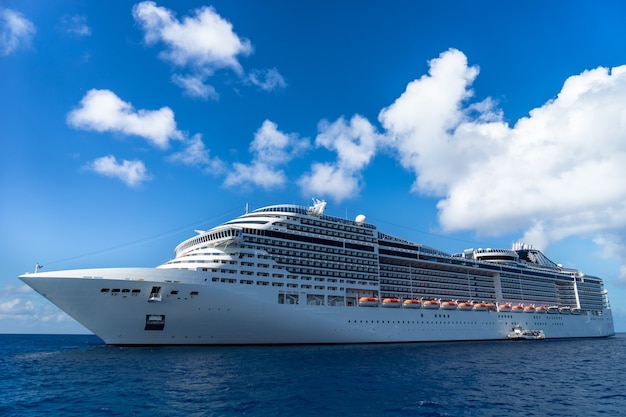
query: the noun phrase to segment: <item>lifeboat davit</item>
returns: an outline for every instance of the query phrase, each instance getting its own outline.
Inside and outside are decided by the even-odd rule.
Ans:
[[[535,313],[536,310],[534,306],[530,305],[532,306],[525,306],[524,308],[524,312],[527,313]]]
[[[545,306],[540,306],[535,308],[535,313],[544,314],[546,313],[547,309]]]
[[[512,307],[511,304],[507,303],[503,304],[498,306],[498,311],[501,312],[510,312],[512,311]]]
[[[379,302],[378,298],[374,297],[360,297],[358,302],[359,306],[368,307],[374,307],[378,306]]]
[[[383,307],[388,307],[397,308],[401,306],[401,303],[399,299],[397,298],[385,298],[382,303]]]
[[[441,309],[448,310],[456,310],[457,308],[457,303],[454,301],[446,301],[441,303]]]
[[[487,304],[483,302],[481,302],[479,303],[474,304],[473,310],[474,309],[476,311],[486,311],[487,309]]]
[[[426,300],[428,301],[423,301],[423,308],[426,309],[439,309],[440,305],[438,301],[434,300]]]
[[[421,304],[419,300],[414,299],[410,299],[408,300],[404,300],[403,305],[404,308],[412,308],[417,309],[421,308]]]
[[[462,302],[458,303],[458,308],[459,310],[468,311],[473,309],[473,303],[469,301],[465,302]]]
[[[517,313],[519,313],[524,311],[524,309],[523,305],[519,304],[518,305],[512,306],[511,311]]]

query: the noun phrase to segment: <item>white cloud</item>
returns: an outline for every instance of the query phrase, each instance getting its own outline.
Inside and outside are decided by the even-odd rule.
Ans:
[[[287,84],[282,76],[276,68],[265,70],[256,70],[251,72],[248,76],[248,82],[256,86],[265,91],[272,91],[281,88],[285,88]]]
[[[216,100],[220,97],[213,86],[205,84],[202,77],[191,75],[182,76],[184,75],[174,74],[172,77],[172,81],[177,85],[182,88],[187,96],[194,98],[208,99],[209,98]]]
[[[92,89],[83,97],[78,108],[68,114],[67,121],[70,126],[78,129],[93,130],[100,132],[116,132],[128,135],[135,135],[143,138],[159,148],[167,148],[170,139],[179,140],[183,139],[183,134],[177,130],[173,111],[168,107],[163,107],[158,110],[151,111],[147,110],[135,110],[131,104],[123,101],[111,91]]]
[[[390,106],[381,111],[379,118],[403,166],[417,175],[413,190],[441,198],[438,204],[440,225],[446,231],[473,230],[481,234],[521,233],[527,242],[539,248],[572,235],[591,237],[604,248],[606,256],[618,256],[626,264],[626,158],[626,66],[593,69],[567,79],[557,97],[532,111],[512,127],[502,121],[502,113],[490,99],[472,104],[467,102],[472,95],[471,85],[478,73],[477,68],[468,66],[466,57],[459,51],[451,49],[430,62],[429,74],[408,84],[406,91]]]
[[[130,187],[134,187],[139,185],[143,182],[150,180],[151,176],[147,172],[146,168],[142,161],[136,160],[133,161],[123,160],[120,164],[114,156],[109,155],[97,159],[88,164],[86,168],[101,175],[118,179],[120,180]]]
[[[449,134],[450,130],[458,126],[465,119],[461,107],[462,102],[473,94],[468,88],[478,73],[477,67],[468,67],[466,57],[460,51],[452,49],[443,53],[436,59],[431,60],[429,74],[408,84],[405,92],[390,106],[382,110],[379,116],[381,122],[398,153],[401,164],[407,169],[415,173],[417,177],[414,189],[423,192],[431,192],[437,195],[445,193],[449,183],[464,172],[471,161],[465,158],[466,149],[460,149],[459,145],[472,148],[472,143],[453,143]]]
[[[330,163],[313,163],[311,166],[311,172],[304,175],[298,180],[298,185],[300,186],[302,194],[316,195],[324,197],[329,196],[338,202],[356,196],[360,189],[360,177],[355,176],[354,173],[342,169],[338,166]]]
[[[22,285],[18,287],[12,284],[6,284],[0,288],[0,299],[11,296],[17,294],[22,294],[35,293],[30,287],[26,285]]]
[[[180,163],[184,165],[202,168],[204,172],[214,175],[221,174],[225,169],[224,163],[218,158],[210,158],[210,151],[205,147],[200,134],[196,134],[191,138],[185,141],[184,145],[185,145],[184,149],[169,156],[168,161],[176,163]]]
[[[623,231],[621,235],[609,232],[598,235],[594,238],[594,243],[595,243],[603,248],[603,256],[607,258],[612,258],[621,260],[621,263],[619,271],[618,279],[622,284],[626,284],[626,240]]]
[[[91,28],[86,24],[87,19],[86,16],[80,15],[66,15],[61,18],[61,24],[59,27],[60,30],[82,37],[91,35]]]
[[[348,124],[343,117],[331,124],[325,121],[320,123],[318,135],[315,142],[316,146],[325,148],[337,153],[337,159],[335,163],[314,163],[311,168],[311,172],[304,175],[298,181],[303,194],[310,195],[328,196],[337,201],[343,200],[357,195],[362,185],[362,176],[361,172],[370,162],[375,155],[379,144],[383,139],[375,130],[371,123],[361,116],[355,114]]]
[[[144,41],[150,45],[162,42],[165,46],[165,50],[160,53],[161,58],[172,63],[183,70],[188,70],[190,74],[174,76],[174,80],[180,86],[191,96],[205,98],[214,96],[200,85],[218,69],[228,68],[240,75],[244,74],[237,56],[246,56],[251,53],[253,49],[249,40],[239,37],[233,30],[232,24],[220,16],[213,7],[204,6],[195,10],[194,15],[185,17],[181,20],[177,19],[172,11],[166,8],[157,6],[155,2],[145,1],[134,6],[132,11],[134,19],[140,24],[144,31]],[[209,92],[213,87],[207,86]]]
[[[20,298],[15,298],[10,300],[0,302],[0,317],[5,316],[17,316],[29,314],[33,313],[34,307],[31,301]]]
[[[233,164],[234,170],[227,175],[224,185],[228,187],[232,187],[244,184],[253,184],[268,189],[280,187],[286,182],[286,175],[278,167],[287,163],[310,146],[308,139],[301,139],[295,134],[286,134],[279,131],[276,124],[266,119],[255,135],[254,139],[250,145],[250,150],[253,154],[253,160],[249,165],[238,163]]]
[[[20,13],[14,10],[0,7],[0,55],[6,56],[10,54],[21,46],[29,46],[36,31],[35,25]]]
[[[238,163],[233,164],[234,171],[229,173],[223,184],[227,187],[233,187],[241,185],[250,184],[256,185],[267,190],[282,187],[287,180],[284,171],[275,169],[275,167],[261,161],[254,161],[249,165]]]

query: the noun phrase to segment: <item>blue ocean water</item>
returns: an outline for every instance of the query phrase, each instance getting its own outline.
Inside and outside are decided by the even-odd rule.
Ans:
[[[0,335],[0,416],[239,416],[324,416],[341,415],[380,416],[620,416],[626,414],[626,333],[607,339],[430,343],[375,345],[205,347],[142,347],[128,348],[105,346],[96,336],[22,335]]]

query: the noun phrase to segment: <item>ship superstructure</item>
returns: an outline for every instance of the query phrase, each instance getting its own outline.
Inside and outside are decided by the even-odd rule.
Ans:
[[[116,268],[43,272],[21,275],[21,279],[109,344],[253,344],[407,342],[433,340],[477,340],[506,339],[513,327],[542,330],[547,338],[576,337],[606,337],[614,334],[611,310],[602,279],[557,265],[539,251],[519,243],[510,250],[490,249],[468,249],[459,254],[451,254],[381,232],[362,215],[351,220],[325,215],[325,201],[315,200],[312,206],[274,205],[252,211],[186,240],[175,248],[175,258],[156,268]]]

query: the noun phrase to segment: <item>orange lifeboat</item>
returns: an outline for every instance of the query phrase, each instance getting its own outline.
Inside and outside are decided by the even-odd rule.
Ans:
[[[474,304],[473,310],[474,309],[476,311],[486,311],[487,309],[487,304],[483,302],[481,302],[479,303]]]
[[[547,309],[545,306],[540,306],[535,308],[535,313],[544,314],[546,313]]]
[[[397,308],[401,306],[400,300],[397,298],[385,298],[382,303],[383,307],[388,307]]]
[[[378,298],[374,297],[360,297],[358,302],[359,306],[368,307],[374,307],[378,306],[379,302]]]
[[[419,300],[413,299],[407,299],[409,300],[404,300],[403,305],[404,308],[412,308],[417,309],[421,308],[421,304]]]
[[[441,309],[448,310],[456,310],[457,308],[457,303],[454,301],[446,301],[441,303]]]
[[[524,312],[527,313],[535,313],[536,310],[534,306],[530,305],[531,306],[525,306],[524,308]]]
[[[512,307],[511,304],[507,303],[503,304],[498,306],[498,311],[501,312],[510,312],[512,311]]]
[[[426,300],[428,301],[423,301],[423,308],[426,309],[439,309],[440,307],[440,305],[438,301],[436,300]]]
[[[473,309],[474,305],[472,302],[468,301],[466,302],[462,302],[458,303],[458,309],[461,310],[468,311]]]
[[[487,309],[491,311],[496,311],[497,309],[496,310],[496,306],[495,304],[490,302],[491,303],[487,303]]]
[[[519,304],[518,305],[512,306],[512,307],[511,311],[514,312],[519,313],[524,311],[524,309],[523,305]]]

